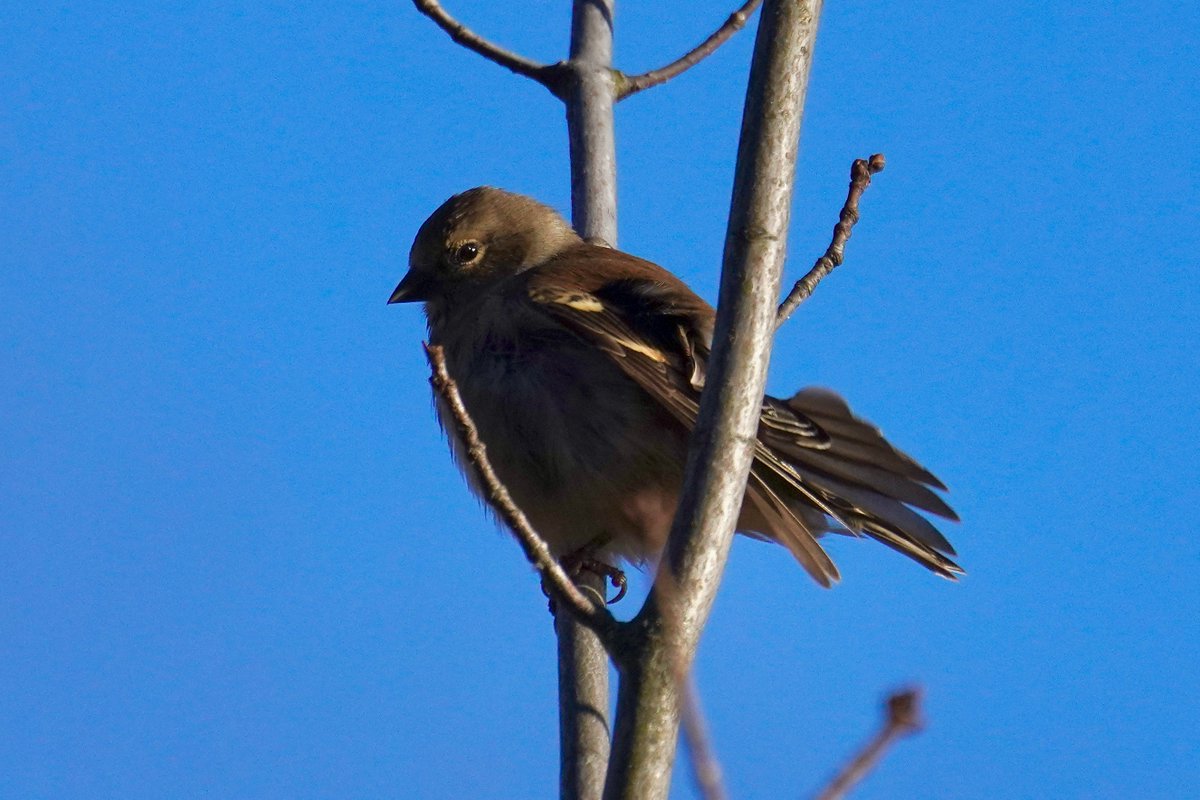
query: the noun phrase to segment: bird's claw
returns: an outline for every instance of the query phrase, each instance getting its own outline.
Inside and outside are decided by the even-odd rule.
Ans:
[[[601,562],[593,562],[585,567],[595,573],[608,578],[613,588],[617,589],[617,593],[613,598],[606,601],[606,605],[612,605],[618,602],[626,595],[628,587],[625,573],[620,569]]]
[[[578,554],[572,554],[561,559],[563,565],[570,576],[575,577],[585,570],[608,580],[618,593],[611,599],[605,601],[607,605],[612,605],[618,602],[626,595],[628,587],[626,575],[621,569],[591,557]]]

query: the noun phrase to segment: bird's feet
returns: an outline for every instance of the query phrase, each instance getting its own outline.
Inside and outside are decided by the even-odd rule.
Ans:
[[[578,577],[583,571],[587,571],[611,582],[612,587],[617,590],[617,594],[611,599],[605,600],[608,605],[614,604],[621,600],[627,592],[627,580],[624,572],[620,569],[594,558],[590,548],[585,548],[560,558],[560,562],[565,570],[573,579]],[[550,596],[543,584],[543,592]]]
[[[612,605],[620,601],[628,591],[626,575],[621,569],[592,558],[586,558],[579,561],[574,571],[568,570],[573,577],[585,570],[608,580],[617,593],[613,598],[606,600],[607,605]]]

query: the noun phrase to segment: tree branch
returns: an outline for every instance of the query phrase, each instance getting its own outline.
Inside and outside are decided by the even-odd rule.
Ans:
[[[924,724],[920,710],[921,690],[913,688],[897,692],[889,697],[885,705],[885,718],[880,730],[875,734],[818,796],[815,800],[840,800],[875,767],[890,746],[900,739],[920,731]]]
[[[690,662],[684,658],[681,648],[675,648],[670,651],[674,680],[680,691],[680,727],[689,752],[693,776],[698,791],[703,800],[724,800],[727,796],[723,783],[722,770],[711,741],[708,726],[704,716],[694,678],[690,671]],[[661,569],[653,587],[663,609],[675,609],[678,603],[677,588],[670,573]],[[664,636],[677,640],[680,634],[675,627],[677,618],[668,613],[663,615],[662,622]],[[629,654],[624,654],[624,663],[630,663]]]
[[[859,220],[858,203],[864,191],[871,182],[871,176],[883,170],[886,162],[883,154],[874,154],[868,160],[856,159],[851,166],[851,178],[847,198],[839,216],[839,221],[835,226],[831,242],[825,253],[818,259],[808,273],[798,280],[777,310],[776,325],[777,330],[813,292],[821,280],[843,263],[845,246],[851,235],[853,227]]]
[[[730,16],[725,23],[699,45],[675,61],[663,67],[635,76],[626,76],[622,73],[618,78],[618,88],[617,100],[622,100],[642,90],[662,84],[691,68],[714,52],[737,32],[744,27],[749,17],[762,0],[749,0],[745,4]]]
[[[653,592],[631,625],[644,644],[623,670],[605,798],[663,798],[667,795],[677,739],[682,692],[677,673],[689,669],[718,587],[742,503],[757,432],[786,243],[799,133],[821,0],[765,0],[753,55],[738,153],[712,355],[691,443],[679,507],[656,582],[672,581],[678,592]]]
[[[681,716],[681,728],[689,751],[693,774],[699,794],[705,800],[725,800],[728,796],[723,784],[722,769],[712,745],[707,723],[703,714],[694,680],[686,675],[682,693]]]
[[[574,0],[570,41],[570,56],[565,69],[561,96],[566,104],[572,189],[572,223],[581,237],[602,239],[611,247],[617,244],[617,180],[613,107],[615,93],[614,72],[611,67],[613,39],[613,0]]]
[[[616,147],[613,115],[614,77],[612,66],[614,0],[573,0],[568,60],[556,74],[560,82],[553,90],[566,106],[570,167],[572,224],[584,239],[599,238],[613,246],[617,241]],[[621,649],[615,649],[611,638],[605,642],[565,618],[556,625],[558,636],[560,715],[560,795],[563,800],[599,800],[603,794],[611,747],[609,677],[609,655],[620,661]]]
[[[607,769],[611,736],[609,728],[609,649],[620,642],[610,637],[607,641],[576,620],[572,613],[562,612],[556,606],[554,624],[556,638],[558,673],[560,768],[559,772],[560,800],[599,800],[603,790],[603,779]],[[606,586],[604,577],[585,569],[575,578],[580,590],[594,598],[597,604],[603,604]]]
[[[554,79],[557,65],[544,65],[501,47],[480,36],[448,13],[437,0],[413,0],[417,10],[429,18],[451,37],[454,42],[517,74],[531,79],[543,85],[553,93],[557,94],[557,85]]]
[[[425,344],[425,351],[432,370],[430,382],[451,413],[458,433],[466,446],[467,456],[486,491],[489,504],[513,532],[531,564],[536,568],[558,604],[567,608],[574,618],[595,632],[605,643],[612,639],[618,623],[603,604],[588,597],[578,588],[552,554],[546,542],[536,533],[495,472],[488,459],[485,446],[462,400],[456,384],[448,373],[441,346]]]

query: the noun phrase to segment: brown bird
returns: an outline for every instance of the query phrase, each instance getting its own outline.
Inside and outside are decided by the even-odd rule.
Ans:
[[[655,264],[617,250],[584,242],[557,212],[529,197],[481,186],[449,198],[421,227],[410,252],[409,269],[388,303],[424,301],[431,343],[443,346],[448,369],[483,440],[498,477],[557,556],[602,560],[653,561],[663,548],[678,504],[689,434],[694,425],[712,341],[715,310],[676,277]],[[784,544],[814,579],[827,587],[839,574],[817,539],[827,531],[872,537],[948,579],[963,571],[947,557],[956,553],[944,536],[914,508],[956,521],[957,515],[931,488],[946,489],[935,476],[888,443],[873,425],[854,416],[840,396],[810,387],[785,400],[764,396],[754,461],[738,524],[738,532]],[[465,466],[463,448],[439,400],[439,416],[460,466]]]

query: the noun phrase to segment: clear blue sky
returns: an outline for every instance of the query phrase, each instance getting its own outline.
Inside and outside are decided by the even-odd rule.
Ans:
[[[417,308],[385,306],[420,221],[449,194],[486,182],[568,205],[563,111],[545,91],[459,49],[404,2],[135,2],[7,3],[0,16],[0,798],[507,798],[552,796],[556,786],[555,661],[545,600],[515,544],[488,522],[452,467],[431,413]],[[1200,547],[1197,536],[1200,360],[1197,4],[1085,2],[829,3],[821,27],[801,153],[788,275],[796,278],[826,246],[853,158],[882,150],[889,165],[868,192],[846,262],[780,335],[770,387],[832,386],[944,479],[965,522],[949,531],[970,574],[959,586],[936,579],[883,547],[847,538],[829,543],[845,577],[835,590],[820,591],[780,548],[739,540],[703,646],[697,676],[734,797],[805,797],[875,724],[882,695],[911,680],[927,687],[928,731],[896,749],[859,798],[1179,798],[1200,794]],[[713,299],[752,32],[743,34],[698,70],[618,108],[621,246],[673,269]],[[700,39],[732,10],[734,3],[624,4],[618,10],[618,62],[630,72],[657,66]],[[449,5],[492,38],[543,61],[564,56],[568,2]],[[692,796],[682,762],[677,796]]]

